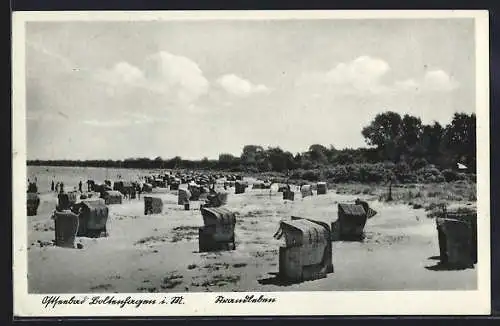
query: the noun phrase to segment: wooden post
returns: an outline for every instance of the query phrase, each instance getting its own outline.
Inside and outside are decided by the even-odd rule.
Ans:
[[[391,201],[393,200],[392,195],[392,178],[390,179],[389,188],[389,192],[388,196],[387,201]]]

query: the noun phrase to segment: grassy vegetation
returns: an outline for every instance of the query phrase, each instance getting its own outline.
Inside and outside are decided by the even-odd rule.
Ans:
[[[477,201],[477,190],[475,182],[467,181],[456,181],[454,182],[445,182],[429,184],[404,184],[394,185],[391,191],[392,203],[399,204],[406,204],[411,206],[415,209],[425,209],[430,217],[434,216],[435,212],[451,204],[469,204]],[[376,200],[387,202],[389,193],[389,187],[382,185],[369,185],[357,183],[351,183],[347,184],[342,184],[332,185],[332,189],[341,194],[360,195],[370,196]]]

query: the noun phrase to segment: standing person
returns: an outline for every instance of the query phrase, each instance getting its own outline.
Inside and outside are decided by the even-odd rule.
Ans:
[[[62,182],[60,182],[60,193],[63,193],[64,191],[64,183]]]
[[[55,185],[54,180],[52,180],[51,185],[51,190],[53,193],[55,189]]]
[[[82,182],[80,179],[78,187],[79,188],[79,192],[82,193],[83,192],[82,189]]]

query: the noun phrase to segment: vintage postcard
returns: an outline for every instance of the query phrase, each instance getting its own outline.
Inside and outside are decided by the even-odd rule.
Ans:
[[[489,83],[488,11],[289,11],[97,12],[13,12],[13,236],[14,312],[16,316],[132,316],[331,315],[450,315],[490,313]]]

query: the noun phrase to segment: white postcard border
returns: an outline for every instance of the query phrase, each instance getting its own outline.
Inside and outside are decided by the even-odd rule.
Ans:
[[[355,11],[203,11],[181,12],[149,11],[107,12],[15,12],[12,19],[13,97],[12,125],[13,129],[13,260],[14,316],[33,317],[76,316],[178,316],[265,315],[441,315],[489,314],[491,305],[490,292],[490,214],[489,183],[489,29],[488,11]],[[157,300],[155,305],[143,304],[137,308],[131,303],[122,308],[118,305],[101,304],[93,305],[86,304],[48,305],[41,304],[45,295],[28,294],[27,277],[27,234],[25,181],[26,177],[26,156],[25,45],[25,21],[121,21],[134,20],[149,21],[163,19],[176,20],[243,19],[333,19],[345,19],[470,18],[476,19],[476,53],[477,153],[478,235],[478,263],[476,267],[478,278],[478,289],[474,291],[369,291],[273,292],[251,293],[246,292],[212,293],[146,294],[59,294],[60,300],[79,299],[95,296],[114,296],[116,300],[129,297],[134,300]],[[261,296],[277,299],[275,303],[215,303],[217,296],[237,299],[253,294],[255,299]],[[158,304],[165,297],[170,298],[182,294],[185,304]]]

